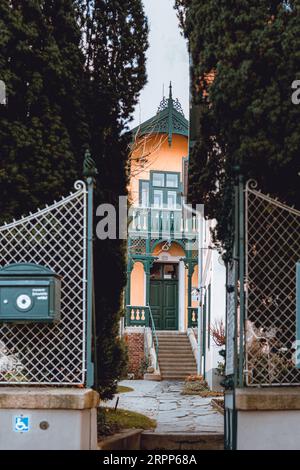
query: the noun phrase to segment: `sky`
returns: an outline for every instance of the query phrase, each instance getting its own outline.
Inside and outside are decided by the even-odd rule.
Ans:
[[[189,58],[185,39],[181,36],[177,18],[176,12],[173,8],[174,0],[143,0],[146,15],[148,18],[150,29],[150,34],[149,39],[150,47],[147,53],[147,65],[148,83],[142,91],[140,95],[140,101],[134,113],[134,120],[131,125],[132,128],[147,120],[156,114],[158,107],[163,96],[163,85],[165,92],[165,96],[168,96],[169,90],[169,84],[172,80],[173,90],[173,97],[179,99],[181,103],[186,117],[188,118],[189,102]]]

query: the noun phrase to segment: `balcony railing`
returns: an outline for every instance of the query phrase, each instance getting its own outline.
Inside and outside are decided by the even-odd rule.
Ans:
[[[150,316],[149,307],[145,306],[132,306],[130,305],[126,307],[126,326],[150,326]]]
[[[154,323],[153,316],[151,319],[151,313],[150,306],[134,306],[128,305],[126,308],[126,326],[138,326],[153,327]],[[198,326],[198,307],[188,307],[188,328],[194,328]]]
[[[145,208],[133,208],[130,212],[129,234],[139,235],[146,238],[150,233],[152,238],[157,238],[166,237],[181,239],[187,238],[190,239],[195,239],[197,235],[198,229],[197,218],[187,213],[182,209],[167,209]]]
[[[198,308],[196,307],[188,307],[188,327],[190,328],[194,328],[198,326]]]

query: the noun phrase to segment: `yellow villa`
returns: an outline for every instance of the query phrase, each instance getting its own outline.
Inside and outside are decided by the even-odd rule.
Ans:
[[[126,291],[126,334],[130,341],[130,348],[134,350],[133,343],[143,343],[141,335],[149,336],[149,349],[153,346],[155,350],[152,356],[156,356],[150,365],[151,372],[159,371],[160,376],[172,378],[180,378],[190,373],[196,373],[196,363],[186,330],[197,326],[198,282],[197,219],[190,211],[185,209],[185,196],[187,176],[189,144],[189,125],[178,100],[173,99],[171,84],[168,98],[163,98],[156,115],[132,131],[133,142],[130,157],[130,184],[129,191],[131,207],[129,220],[128,247],[128,281]],[[164,348],[167,354],[176,354],[176,345],[181,348],[182,354],[177,359],[177,365],[162,360]],[[159,365],[157,360],[158,346],[160,351],[159,358]]]

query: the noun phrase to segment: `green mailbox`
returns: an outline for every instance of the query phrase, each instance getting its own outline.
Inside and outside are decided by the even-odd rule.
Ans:
[[[41,265],[22,263],[8,265],[0,269],[0,322],[12,322],[16,323],[39,322],[56,322],[60,320],[61,286],[61,279],[58,275],[48,268]]]

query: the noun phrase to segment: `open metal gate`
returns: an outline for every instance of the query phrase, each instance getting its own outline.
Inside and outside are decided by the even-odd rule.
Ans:
[[[35,263],[51,269],[62,277],[61,310],[61,321],[54,324],[31,323],[27,324],[0,323],[0,384],[57,385],[73,386],[86,384],[87,358],[87,272],[88,244],[87,240],[88,220],[87,216],[88,204],[88,188],[82,180],[75,183],[75,192],[52,205],[11,223],[0,226],[0,266],[16,263]]]
[[[233,259],[227,264],[227,307],[226,324],[227,334],[226,359],[225,438],[226,449],[234,449],[236,445],[236,429],[237,423],[234,400],[235,396],[234,390],[238,387],[268,387],[300,385],[300,371],[297,366],[298,345],[296,331],[296,266],[300,256],[300,212],[259,191],[255,182],[251,181],[245,186],[240,182],[235,189],[235,229]]]

